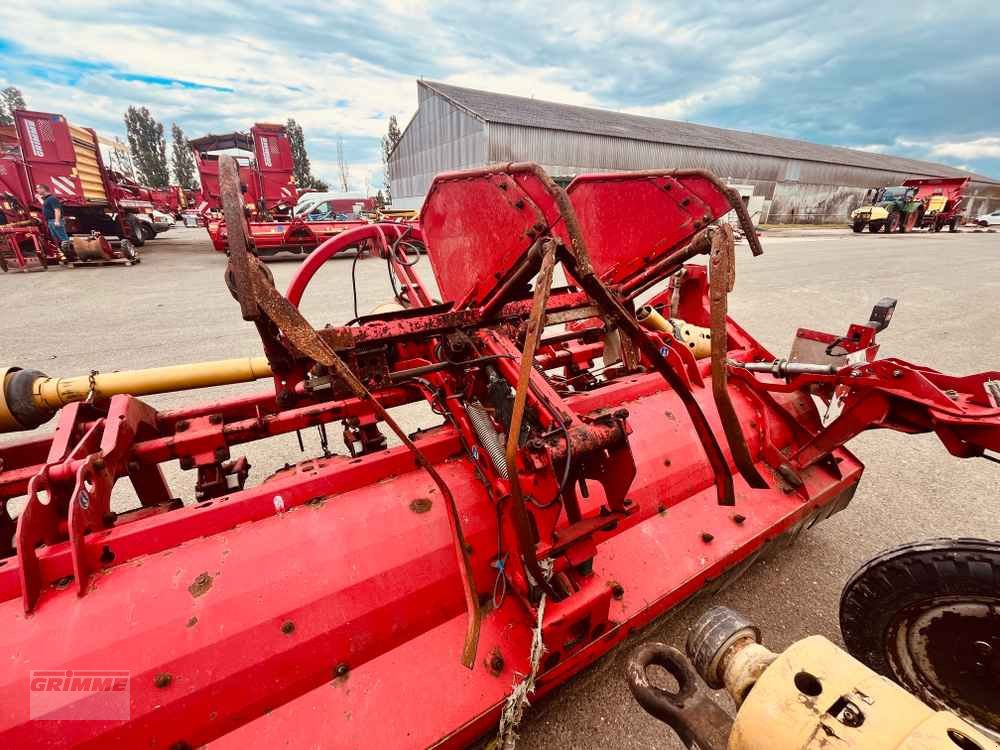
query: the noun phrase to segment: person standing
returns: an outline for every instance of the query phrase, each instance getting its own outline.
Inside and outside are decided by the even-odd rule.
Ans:
[[[47,185],[40,184],[36,186],[36,196],[42,204],[43,218],[46,223],[50,236],[60,244],[61,250],[66,251],[69,244],[69,238],[65,228],[63,209],[61,202],[51,191]]]

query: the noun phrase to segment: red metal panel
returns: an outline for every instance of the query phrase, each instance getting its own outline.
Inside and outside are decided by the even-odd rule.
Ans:
[[[508,174],[498,168],[469,172],[445,173],[434,179],[421,212],[421,226],[428,243],[428,253],[443,300],[480,302],[512,268],[547,224],[545,213],[524,188]]]
[[[221,198],[219,182],[219,166],[218,157],[214,155],[196,153],[195,157],[198,168],[203,201],[207,204],[206,208],[213,210],[221,210]],[[254,209],[259,193],[256,174],[251,166],[247,164],[240,164],[239,169],[241,184],[247,188],[243,195],[245,204]]]
[[[33,184],[44,184],[49,186],[54,194],[61,199],[84,200],[80,180],[74,175],[76,158],[68,123],[63,116],[56,114],[18,110],[15,114],[15,121],[24,160],[29,170],[30,179]]]
[[[298,195],[293,179],[294,163],[289,140],[284,125],[256,123],[251,130],[255,150],[257,170],[260,176],[261,188],[261,195],[268,209],[281,204],[294,205]]]
[[[585,238],[593,266],[606,283],[618,284],[683,245],[698,231],[732,209],[724,194],[709,176],[695,173],[639,172],[640,173],[582,175],[574,179],[567,189]]]

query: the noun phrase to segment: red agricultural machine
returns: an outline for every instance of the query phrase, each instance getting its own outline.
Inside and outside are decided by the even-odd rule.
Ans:
[[[754,255],[762,251],[739,196],[703,170],[578,176],[564,192],[535,164],[511,164],[436,177],[419,225],[363,225],[326,242],[306,259],[283,295],[242,234],[230,232],[227,282],[242,314],[262,338],[264,357],[62,379],[13,368],[1,373],[0,425],[7,430],[33,429],[55,416],[56,430],[1,447],[0,645],[0,741],[4,746],[461,747],[492,731],[511,738],[526,697],[548,693],[641,627],[696,592],[718,587],[773,545],[848,507],[864,468],[843,444],[862,431],[878,428],[937,435],[952,454],[969,459],[1000,449],[1000,372],[954,377],[876,353],[896,302],[882,299],[868,319],[837,334],[799,329],[789,359],[777,359],[726,314],[735,268],[732,229],[715,221],[735,209]],[[365,241],[376,243],[401,284],[395,309],[316,329],[297,309],[313,275],[329,257]],[[250,479],[250,464],[231,452],[239,445],[308,429],[319,430],[323,452]],[[138,398],[146,394],[259,379],[273,380],[258,393],[158,412]],[[244,209],[235,161],[220,163],[227,225],[241,227]],[[443,302],[430,300],[409,260],[417,243],[425,246]],[[195,473],[193,493],[168,487],[160,466],[174,462]],[[424,404],[433,416],[414,433],[400,427],[398,406]],[[130,510],[111,504],[127,478],[138,500]],[[838,406],[839,416],[825,424],[813,398]],[[88,690],[83,678],[110,672],[106,690]],[[343,426],[344,448],[328,444],[327,425]],[[568,283],[553,286],[557,265]]]
[[[215,152],[233,150],[245,152],[249,155],[236,157],[239,167],[243,202],[250,216],[268,219],[272,216],[284,216],[289,214],[296,201],[298,193],[294,181],[291,148],[284,125],[256,123],[249,134],[238,132],[221,135],[208,135],[189,141],[194,152],[202,190],[201,211],[221,212],[222,206],[219,179],[220,156]]]
[[[953,233],[963,221],[963,211],[964,192],[971,178],[930,178],[905,180],[903,186],[916,188],[914,199],[922,204],[915,218],[915,227],[927,229],[932,232],[940,232],[946,225]]]
[[[211,135],[192,140],[191,145],[195,152],[202,189],[202,211],[208,213],[205,224],[214,248],[217,252],[228,252],[228,234],[226,222],[221,215],[221,194],[219,182],[219,156],[212,151],[239,150],[254,154],[253,158],[237,157],[245,217],[245,231],[249,238],[251,252],[259,256],[268,256],[283,252],[299,254],[311,252],[326,240],[368,223],[362,220],[342,221],[332,220],[310,221],[306,217],[294,216],[292,210],[298,197],[298,191],[294,183],[291,149],[284,126],[257,123],[249,133],[233,133],[219,136]]]
[[[39,259],[55,262],[63,257],[59,245],[36,215],[40,207],[34,194],[36,184],[45,184],[62,203],[74,261],[81,264],[134,263],[140,261],[134,247],[143,244],[134,213],[151,209],[153,204],[124,196],[103,164],[95,132],[91,129],[72,126],[62,115],[18,110],[14,114],[17,139],[16,147],[8,147],[0,153],[0,193],[5,194],[8,207],[13,207],[5,234],[9,239],[6,254],[17,256],[28,242],[41,245],[43,251]]]

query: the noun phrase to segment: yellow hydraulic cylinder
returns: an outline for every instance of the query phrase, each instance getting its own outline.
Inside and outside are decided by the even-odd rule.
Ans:
[[[266,357],[246,357],[155,368],[58,378],[11,368],[0,371],[0,433],[33,428],[50,418],[55,411],[69,403],[95,399],[102,399],[121,394],[141,396],[253,381],[273,375]]]
[[[689,348],[697,360],[711,356],[711,333],[709,328],[694,325],[678,318],[665,318],[650,305],[645,305],[636,310],[636,320],[645,327],[651,330],[669,333],[677,340]]]

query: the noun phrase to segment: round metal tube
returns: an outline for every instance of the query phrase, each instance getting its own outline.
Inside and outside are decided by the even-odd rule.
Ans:
[[[272,370],[265,357],[231,359],[129,371],[103,373],[63,378],[54,378],[43,375],[37,376],[30,387],[30,405],[36,425],[26,425],[24,421],[5,417],[10,411],[5,407],[0,409],[0,432],[16,431],[29,428],[48,420],[58,409],[70,403],[125,394],[140,396],[252,381],[272,376]],[[4,377],[2,405],[8,403],[13,395],[10,391],[10,377]]]

